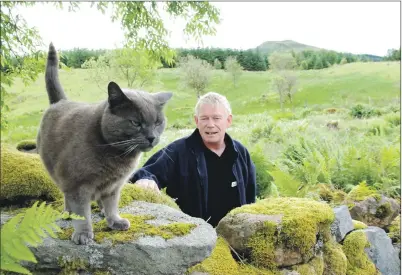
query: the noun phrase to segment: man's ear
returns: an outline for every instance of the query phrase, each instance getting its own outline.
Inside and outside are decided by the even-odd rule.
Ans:
[[[230,127],[232,123],[233,118],[231,114],[230,115],[229,114],[227,118],[228,126],[229,127]]]

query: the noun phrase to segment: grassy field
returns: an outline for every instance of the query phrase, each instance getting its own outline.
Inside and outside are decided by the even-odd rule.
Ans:
[[[293,105],[286,104],[285,109],[281,110],[277,95],[271,90],[270,83],[273,76],[271,72],[244,72],[239,81],[237,87],[233,87],[230,77],[223,71],[214,71],[213,78],[208,90],[225,94],[231,103],[234,115],[234,122],[229,132],[236,138],[246,144],[256,160],[262,155],[262,161],[257,161],[260,168],[260,174],[265,177],[265,181],[274,181],[276,189],[283,193],[286,188],[291,194],[295,186],[323,183],[331,183],[346,190],[364,180],[386,192],[395,192],[400,180],[400,62],[381,62],[379,63],[353,63],[321,70],[298,71],[298,91],[295,95]],[[2,132],[2,141],[14,146],[21,140],[35,138],[41,117],[48,104],[43,75],[40,75],[36,82],[27,87],[18,82],[12,87],[6,101],[10,108],[8,115],[9,127]],[[177,139],[193,131],[193,107],[197,100],[195,92],[182,87],[178,69],[163,69],[158,71],[158,82],[152,86],[143,88],[149,92],[162,91],[171,91],[174,95],[166,109],[168,127],[159,145],[151,152],[144,156],[142,163],[156,150]],[[106,88],[101,89],[91,81],[88,70],[77,69],[60,72],[60,79],[69,99],[87,102],[96,102],[107,98],[106,82],[101,84]],[[369,115],[365,118],[352,117],[351,112],[358,104],[362,104]],[[118,79],[114,80],[124,88],[125,81]],[[326,126],[335,122],[339,125],[336,129]]]

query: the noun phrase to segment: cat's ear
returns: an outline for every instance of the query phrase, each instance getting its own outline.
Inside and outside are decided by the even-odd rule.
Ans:
[[[130,101],[127,97],[123,92],[119,86],[114,82],[110,82],[108,85],[108,100],[110,108],[112,109],[130,102]]]
[[[167,102],[173,95],[171,92],[160,92],[153,95],[156,100],[158,106],[163,107]]]

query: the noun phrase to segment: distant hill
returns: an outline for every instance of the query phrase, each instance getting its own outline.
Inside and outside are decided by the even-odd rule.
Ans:
[[[282,52],[289,51],[293,50],[293,51],[297,52],[305,50],[320,50],[320,48],[296,42],[297,41],[289,40],[285,40],[283,41],[267,41],[256,47],[255,49],[259,51],[261,54],[268,55],[276,51]]]
[[[283,41],[267,41],[261,44],[252,50],[257,51],[263,55],[268,55],[276,51],[281,52],[287,52],[293,50],[294,52],[298,52],[306,50],[312,50],[316,51],[323,50],[327,50],[325,49],[316,47],[309,45],[304,44],[291,40],[285,40]],[[352,54],[350,55],[355,56],[361,59],[372,61],[381,61],[384,59],[383,57],[369,54]]]

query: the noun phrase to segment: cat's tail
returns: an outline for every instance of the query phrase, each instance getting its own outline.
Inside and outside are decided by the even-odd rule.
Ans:
[[[49,48],[46,68],[45,77],[46,87],[49,99],[50,104],[54,104],[63,99],[67,99],[63,89],[60,83],[58,73],[58,66],[59,66],[57,53],[53,43],[50,43]]]

